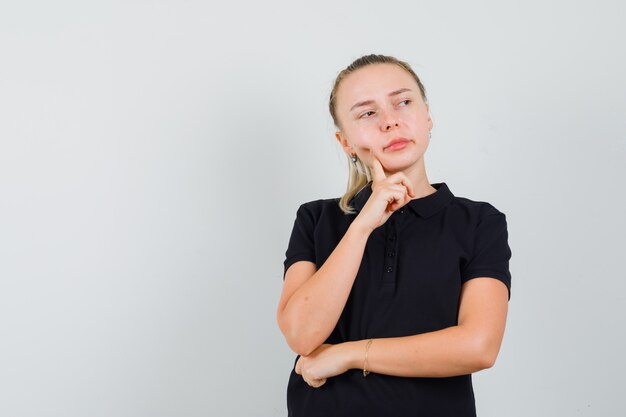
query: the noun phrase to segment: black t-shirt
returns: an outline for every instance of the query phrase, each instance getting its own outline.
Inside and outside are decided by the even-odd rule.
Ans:
[[[502,281],[510,289],[511,276],[509,270],[510,250],[505,215],[489,204],[454,196],[445,183],[433,184],[437,191],[425,197],[413,200],[390,216],[386,223],[372,232],[367,241],[361,264],[346,304],[334,330],[325,342],[331,344],[374,338],[399,337],[440,330],[457,324],[460,294],[463,283],[475,277],[491,277]],[[463,417],[476,415],[471,375],[442,378],[420,378],[398,377],[372,373],[365,378],[360,370],[354,369],[330,379],[321,388],[311,388],[293,369],[288,383],[287,398],[289,416],[404,416]],[[320,268],[335,248],[371,194],[371,183],[356,194],[351,203],[358,213],[347,215],[338,207],[339,198],[312,201],[301,205],[298,210],[284,263],[284,273],[293,263],[303,260],[313,262]]]

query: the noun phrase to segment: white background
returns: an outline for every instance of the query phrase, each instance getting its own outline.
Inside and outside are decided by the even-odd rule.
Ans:
[[[507,333],[495,368],[474,375],[479,416],[623,416],[626,282],[624,270],[626,127],[625,3],[620,1],[427,1],[208,2],[204,1],[2,1],[0,12],[0,416],[285,416],[287,379],[295,356],[283,341],[274,317],[282,282],[284,254],[297,208],[303,201],[340,196],[345,187],[347,167],[327,111],[327,98],[336,73],[363,53],[385,53],[409,61],[426,85],[435,125],[426,163],[431,182],[445,181],[456,195],[488,201],[508,215],[513,285]]]

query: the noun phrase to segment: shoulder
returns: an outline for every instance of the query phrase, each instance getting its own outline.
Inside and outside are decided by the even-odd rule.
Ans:
[[[474,248],[475,253],[482,252],[499,251],[503,253],[502,258],[506,258],[510,257],[510,250],[507,243],[508,237],[508,229],[507,220],[505,214],[489,202],[473,200],[465,197],[455,197],[451,203],[450,208],[454,214],[451,216],[458,221],[456,230],[469,242],[473,242],[470,246]],[[501,248],[496,250],[496,247]],[[485,248],[490,248],[489,251]]]
[[[344,215],[339,206],[340,198],[328,198],[326,199],[319,199],[306,202],[301,204],[298,209],[297,212],[298,217],[303,216],[307,216],[314,219],[318,219],[323,216],[332,216],[334,217]]]
[[[480,219],[491,216],[500,216],[505,217],[505,214],[489,202],[470,199],[465,197],[454,196],[450,204],[450,208],[455,211],[465,213],[469,218]]]
[[[325,199],[319,199],[306,202],[300,205],[297,211],[295,223],[301,227],[319,236],[334,236],[341,233],[352,221],[356,215],[350,215],[343,212],[339,205],[340,198],[329,198]]]
[[[503,212],[487,201],[483,201],[455,195],[451,198],[446,206],[443,214],[451,227],[457,231],[471,236],[478,232],[485,233],[491,233],[499,231],[506,230],[507,226],[506,216]]]

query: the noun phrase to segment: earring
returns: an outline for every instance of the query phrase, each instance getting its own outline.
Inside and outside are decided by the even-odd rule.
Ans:
[[[433,132],[429,131],[429,141],[432,137],[432,133]]]
[[[352,155],[350,157],[353,164],[356,164],[357,160],[357,158],[356,154]]]

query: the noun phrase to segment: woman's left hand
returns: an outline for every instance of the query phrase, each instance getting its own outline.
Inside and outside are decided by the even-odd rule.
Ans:
[[[323,344],[307,356],[301,356],[298,360],[295,367],[295,372],[303,377],[306,383],[314,388],[319,388],[326,382],[327,378],[342,374],[349,369],[349,364],[347,351],[342,344],[333,345],[329,344]]]

